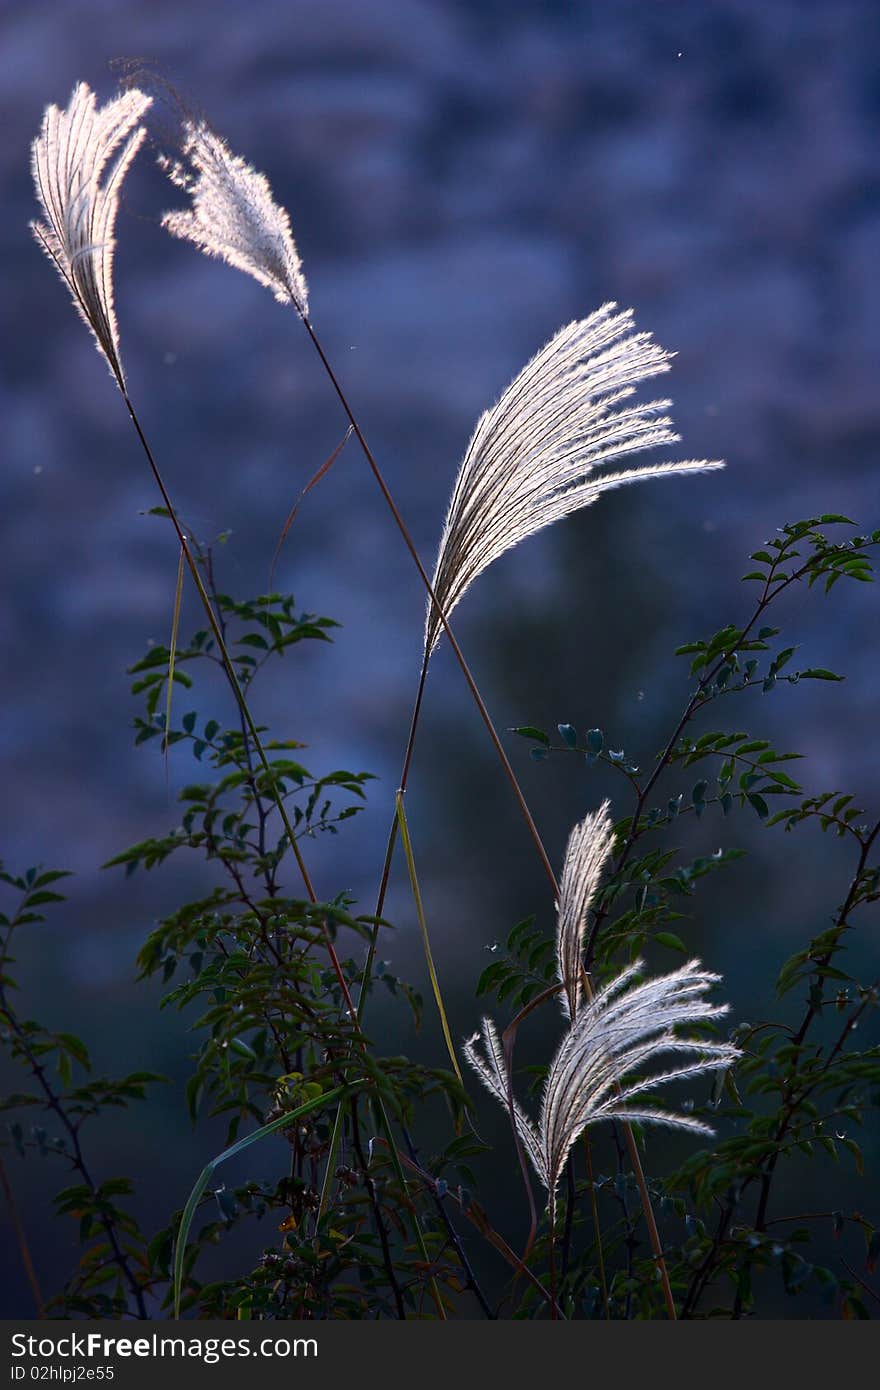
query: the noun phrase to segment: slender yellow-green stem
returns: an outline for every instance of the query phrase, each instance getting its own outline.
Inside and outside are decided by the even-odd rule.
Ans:
[[[441,1026],[448,1053],[455,1073],[460,1083],[464,1085],[451,1034],[434,961],[417,874],[413,849],[403,801],[403,793],[398,791],[396,799],[397,815],[404,854],[408,869],[413,897],[422,938],[427,967],[440,1018]]]

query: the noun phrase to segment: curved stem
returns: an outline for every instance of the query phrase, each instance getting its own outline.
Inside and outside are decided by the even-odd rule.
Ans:
[[[406,790],[427,676],[428,660],[427,655],[423,661],[411,719],[409,732],[399,784],[398,792],[401,796]],[[399,824],[396,806],[389,832],[375,912],[376,919],[382,917]],[[368,992],[380,929],[378,920],[371,934],[357,1006],[358,1020],[362,1018]]]
[[[549,881],[555,890],[556,884],[554,872],[539,833],[517,779],[475,681],[422,563],[411,536],[357,420],[309,319],[302,315],[302,321],[346,415],[433,605],[510,784]],[[430,654],[425,652],[426,666]]]

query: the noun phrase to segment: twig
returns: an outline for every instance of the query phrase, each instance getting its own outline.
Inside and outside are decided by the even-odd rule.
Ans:
[[[834,952],[838,938],[846,924],[847,917],[853,906],[860,882],[865,871],[872,846],[880,833],[880,819],[863,841],[856,869],[849,886],[847,894],[836,918],[833,942],[826,953],[815,962],[815,969],[820,970],[828,965]],[[761,1189],[756,1216],[755,1225],[757,1230],[764,1230],[771,1188],[779,1157],[778,1148],[768,1162],[767,1168],[761,1179]],[[820,1008],[819,1003],[811,996],[808,1002],[803,1021],[794,1036],[793,1044],[796,1048],[801,1046]],[[790,1097],[774,1140],[778,1145],[785,1136],[792,1115],[801,1098],[797,1095]],[[852,1018],[841,1034],[827,1060],[828,1064],[841,1048],[852,1027]],[[865,1006],[864,1001],[856,1012],[856,1019]]]
[[[475,1203],[466,1203],[452,1190],[447,1194],[458,1206],[462,1213],[503,1257],[517,1273],[525,1278],[550,1305],[552,1302],[551,1295],[541,1281],[520,1259],[500,1234],[491,1225],[482,1209]],[[433,1184],[433,1178],[411,1159],[401,1154],[401,1161],[411,1170],[417,1174],[423,1183],[429,1190]]]
[[[460,1237],[451,1219],[435,1182],[433,1187],[432,1196],[436,1210],[445,1228],[456,1253],[465,1276],[466,1285],[471,1289],[486,1318],[494,1320],[496,1316],[491,1307],[477,1279]],[[411,1159],[414,1163],[418,1163],[418,1156],[411,1137],[406,1127],[402,1125],[401,1130]]]
[[[363,1173],[364,1183],[366,1187],[383,1253],[383,1259],[391,1286],[398,1318],[402,1320],[407,1319],[401,1290],[397,1279],[390,1248],[387,1230],[378,1197],[375,1183],[369,1171],[369,1166],[362,1147],[356,1106],[352,1105],[351,1109],[352,1143]]]
[[[761,1184],[755,1219],[755,1230],[762,1231],[775,1222],[768,1221],[767,1214],[773,1181],[782,1151],[782,1144],[795,1111],[808,1092],[790,1092],[782,1111],[782,1117],[774,1135],[774,1150],[763,1171],[746,1179],[740,1190],[739,1196],[757,1180]],[[682,1307],[682,1317],[690,1317],[712,1276],[733,1215],[734,1205],[728,1201],[722,1209],[712,1243],[691,1279]],[[880,834],[880,820],[863,839],[857,865],[843,903],[836,916],[834,938],[827,952],[813,963],[817,971],[827,966],[834,953],[839,936],[854,905],[860,883],[866,869],[871,849]],[[810,994],[801,1024],[792,1036],[792,1044],[796,1050],[801,1047],[821,1008],[821,1002]],[[832,1056],[837,1053],[851,1030],[852,1019],[849,1019],[834,1046]]]
[[[880,1296],[849,1264],[842,1256],[840,1262],[850,1275],[871,1298],[880,1304]]]
[[[33,1074],[45,1096],[47,1106],[56,1116],[69,1138],[73,1151],[68,1157],[92,1195],[97,1197],[98,1189],[90,1174],[81,1146],[77,1128],[68,1115],[61,1100],[55,1092],[39,1060],[30,1047],[26,1034],[6,1001],[5,994],[0,987],[0,1011],[4,1015]],[[141,1319],[147,1319],[147,1314],[143,1291],[134,1274],[119,1241],[114,1224],[106,1214],[102,1213],[98,1218],[106,1234],[113,1253],[113,1258],[129,1287]]]

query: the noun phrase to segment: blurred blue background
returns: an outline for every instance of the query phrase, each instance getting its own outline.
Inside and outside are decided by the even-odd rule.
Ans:
[[[147,1223],[164,1221],[205,1159],[211,1131],[190,1132],[180,1096],[190,1042],[184,1019],[156,1015],[156,991],[133,985],[135,951],[152,922],[206,881],[195,859],[128,883],[99,865],[128,843],[176,824],[175,791],[192,773],[184,758],[172,759],[170,791],[155,747],[133,751],[126,666],[168,634],[177,560],[167,525],[143,514],[157,499],[107,370],[26,229],[33,209],[27,150],[47,101],[64,103],[79,78],[107,97],[116,85],[109,60],[131,57],[165,74],[269,180],[290,214],[311,287],[312,315],[425,558],[432,558],[453,476],[476,417],[555,328],[610,298],[635,307],[639,324],[678,354],[668,383],[685,457],[725,457],[725,473],[621,491],[514,552],[482,579],[459,610],[457,630],[498,724],[599,725],[644,766],[687,698],[686,668],[671,649],[746,612],[745,557],[783,522],[828,509],[877,527],[880,339],[880,9],[868,0],[556,3],[545,0],[212,0],[6,1],[0,22],[3,321],[2,434],[3,860],[16,869],[39,861],[75,870],[68,902],[19,949],[27,1010],[53,1026],[87,1033],[99,1071],[148,1066],[174,1078],[155,1106],[95,1129],[99,1172],[134,1170]],[[178,199],[146,151],[128,179],[118,227],[117,304],[129,386],[180,510],[201,535],[233,531],[222,557],[223,585],[241,595],[265,589],[271,555],[287,509],[342,436],[344,420],[297,320],[254,283],[164,235],[157,220]],[[264,684],[257,713],[279,733],[307,741],[313,766],[376,771],[368,809],[336,839],[306,846],[320,892],[349,888],[370,911],[420,656],[423,595],[357,450],[351,445],[301,509],[276,575],[302,606],[343,623],[334,648],[299,649]],[[546,884],[448,650],[434,664],[409,804],[435,949],[458,1035],[478,1022],[471,989],[492,944],[528,911],[552,924]],[[682,934],[726,977],[737,1020],[770,1007],[776,966],[832,912],[852,869],[845,850],[806,829],[800,839],[709,816],[680,830],[688,853],[744,844],[749,864],[701,892]],[[808,753],[807,788],[843,787],[876,810],[880,786],[875,740],[877,595],[865,585],[828,603],[799,595],[783,615],[803,647],[797,662],[843,668],[846,686],[802,685],[740,706],[733,722]],[[556,862],[572,821],[619,786],[576,761],[534,765],[514,738],[509,748]],[[9,1160],[48,1287],[72,1253],[74,1231],[51,1221],[48,1175]],[[425,988],[424,967],[400,865],[387,911],[398,924],[392,965]],[[418,1041],[399,1009],[375,1017],[389,1046],[438,1052],[432,1023]],[[12,1243],[0,1246],[5,1315],[29,1311]],[[498,1200],[521,1220],[514,1170],[499,1127]],[[220,687],[201,697],[206,712],[226,709]],[[257,1229],[246,1256],[272,1233]]]

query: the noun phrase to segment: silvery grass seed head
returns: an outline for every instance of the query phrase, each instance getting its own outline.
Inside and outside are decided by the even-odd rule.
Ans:
[[[279,303],[292,304],[304,318],[308,310],[308,290],[287,211],[274,201],[267,178],[230,151],[229,146],[203,121],[185,123],[181,161],[159,160],[172,182],[190,196],[190,209],[166,212],[161,224],[174,236],[191,242],[206,253],[246,273],[271,290]]]
[[[119,384],[124,384],[113,290],[114,231],[122,182],[147,132],[138,123],[151,104],[151,98],[134,87],[99,108],[89,85],[78,83],[65,110],[51,104],[45,110],[40,133],[32,144],[31,165],[37,196],[45,220],[30,223],[34,235],[69,288],[76,307]],[[107,164],[116,153],[115,160],[107,171]]]
[[[514,1120],[519,1138],[547,1194],[548,1211],[553,1219],[557,1188],[570,1150],[586,1128],[605,1120],[640,1121],[711,1135],[711,1127],[692,1115],[659,1108],[644,1098],[658,1087],[731,1066],[741,1054],[733,1045],[678,1031],[682,1026],[707,1023],[726,1014],[727,1006],[710,1004],[703,996],[721,977],[706,971],[696,959],[674,972],[637,983],[644,966],[639,959],[582,1004],[549,1066],[537,1125],[515,1102]],[[507,1109],[509,1084],[503,1050],[493,1021],[484,1018],[481,1031],[463,1044],[464,1056],[490,1092]],[[676,1060],[652,1070],[652,1064],[669,1056]]]
[[[582,972],[582,957],[588,912],[594,900],[604,868],[611,853],[613,841],[613,828],[610,813],[610,804],[606,799],[596,812],[589,814],[572,829],[566,850],[557,908],[557,977],[563,988],[560,997],[566,1017],[574,1021],[583,995]]]
[[[633,311],[616,312],[616,305],[608,302],[586,319],[566,325],[537,353],[477,424],[455,482],[439,546],[432,584],[437,601],[448,618],[475,579],[495,560],[523,540],[568,515],[595,502],[603,491],[645,479],[719,469],[723,462],[703,460],[658,463],[597,475],[596,470],[630,454],[679,441],[665,412],[672,403],[664,399],[620,407],[632,397],[639,383],[669,370],[670,355],[644,332],[634,332]],[[442,625],[434,604],[429,600],[425,631],[425,654],[429,657],[439,641]]]

